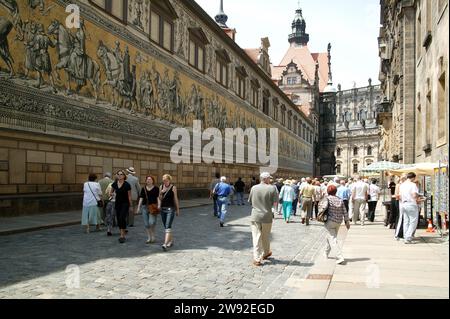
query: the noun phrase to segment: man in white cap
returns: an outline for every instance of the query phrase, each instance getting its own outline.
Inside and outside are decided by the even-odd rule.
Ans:
[[[254,257],[253,264],[256,266],[261,266],[263,260],[266,260],[273,255],[270,249],[270,236],[274,215],[273,217],[272,208],[278,201],[278,197],[279,195],[277,189],[270,184],[271,176],[269,173],[263,173],[260,175],[261,183],[256,185],[251,189],[248,201],[252,205],[251,224],[253,243],[253,253]]]
[[[132,204],[130,207],[128,221],[128,226],[130,227],[134,227],[134,217],[136,213],[137,207],[137,201],[142,188],[140,184],[139,185],[139,180],[136,176],[135,177],[136,173],[135,168],[131,167],[126,170],[128,174],[126,181],[131,185]]]

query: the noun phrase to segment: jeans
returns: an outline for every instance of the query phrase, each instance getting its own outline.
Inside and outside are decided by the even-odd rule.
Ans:
[[[407,241],[411,241],[414,234],[417,228],[417,225],[419,216],[419,212],[418,207],[416,204],[412,203],[403,203],[401,207],[401,210],[403,214],[403,223],[404,239]]]
[[[228,199],[227,197],[219,197],[217,200],[218,212],[221,224],[222,222],[223,224],[227,213],[227,209]]]
[[[175,214],[175,208],[171,207],[164,207],[162,208],[161,209],[161,218],[165,229],[167,233],[171,232],[172,226],[174,220]]]
[[[298,198],[296,199],[292,202],[292,213],[295,217],[296,216],[298,203]]]
[[[370,222],[374,222],[375,218],[375,213],[378,201],[369,201],[368,204],[369,208],[368,213],[368,218]]]
[[[244,200],[244,192],[238,192],[236,193],[237,197],[237,205],[245,205]]]
[[[214,199],[213,197],[213,204],[214,216],[216,216],[217,218],[219,209],[218,207],[218,203],[217,199]]]
[[[157,219],[157,215],[152,215],[150,212],[149,214],[148,207],[145,205],[144,204],[141,208],[142,215],[143,217],[144,225],[146,229],[149,229],[156,224]]]

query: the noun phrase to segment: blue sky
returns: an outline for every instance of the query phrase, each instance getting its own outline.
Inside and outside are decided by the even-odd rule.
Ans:
[[[379,0],[301,0],[300,4],[307,25],[306,30],[310,35],[309,49],[313,52],[326,52],[328,42],[332,43],[332,64],[334,85],[341,84],[344,90],[353,87],[353,81],[358,86],[368,86],[368,79],[372,77],[373,83],[378,83],[379,64],[377,39],[380,27],[379,18]],[[260,46],[260,38],[268,36],[271,43],[270,52],[272,63],[279,64],[289,46],[287,39],[291,29],[291,24],[298,6],[298,0],[224,0],[224,11],[229,16],[228,26],[237,29],[237,43],[244,48],[255,48]],[[220,0],[195,0],[213,18],[219,10]]]

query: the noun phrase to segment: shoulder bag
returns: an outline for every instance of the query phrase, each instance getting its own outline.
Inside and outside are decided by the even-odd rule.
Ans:
[[[326,209],[325,209],[319,213],[317,217],[317,221],[324,223],[326,223],[328,219],[329,209],[330,203],[328,199],[327,200],[327,205]]]
[[[159,209],[157,204],[147,204],[147,205],[148,212],[152,215],[158,215],[160,213],[160,209]],[[148,194],[146,186],[144,186],[144,189],[146,196],[147,203],[148,203]]]
[[[103,208],[104,207],[104,203],[102,199],[98,200],[91,188],[89,184],[89,182],[87,182],[89,188],[94,197],[97,201],[97,207]]]

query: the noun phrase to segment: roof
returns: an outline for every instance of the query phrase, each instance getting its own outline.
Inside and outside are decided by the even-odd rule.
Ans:
[[[254,63],[258,64],[258,58],[260,54],[260,49],[258,48],[254,49],[244,49],[245,53],[252,59]]]
[[[327,85],[328,75],[328,53],[311,53],[306,45],[302,47],[290,47],[281,62],[279,66],[273,67],[272,72],[272,76],[276,79],[281,79],[282,73],[286,68],[288,64],[292,61],[297,64],[303,75],[310,84],[313,85],[315,81],[316,62],[319,62],[319,88],[321,93]]]

